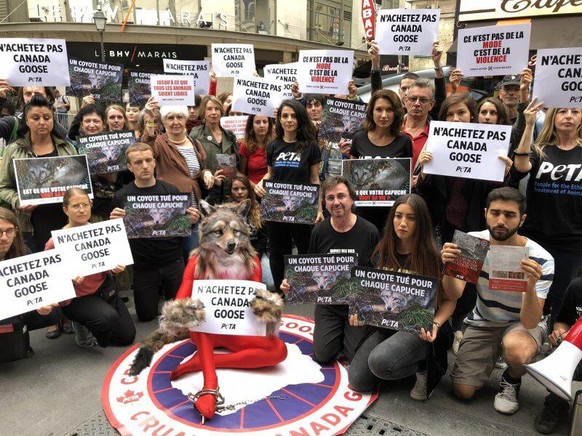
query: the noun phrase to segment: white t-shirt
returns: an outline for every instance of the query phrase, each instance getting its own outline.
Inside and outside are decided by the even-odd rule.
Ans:
[[[477,290],[477,301],[475,307],[464,321],[471,325],[485,327],[500,327],[520,320],[520,313],[522,302],[522,293],[513,291],[502,291],[489,289],[489,275],[490,269],[489,252],[486,257],[476,286]],[[529,249],[529,258],[539,263],[542,267],[542,275],[536,284],[536,293],[539,298],[546,299],[553,279],[554,271],[554,260],[550,253],[537,243],[528,238],[526,244]],[[490,240],[490,234],[488,230],[478,232],[472,232],[468,234],[486,240]]]

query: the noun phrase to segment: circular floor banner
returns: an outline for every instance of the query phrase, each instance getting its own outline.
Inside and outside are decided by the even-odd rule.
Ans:
[[[117,360],[107,374],[102,391],[102,404],[108,420],[123,435],[231,435],[250,432],[254,435],[329,435],[342,434],[351,424],[376,399],[377,394],[359,394],[348,387],[347,371],[339,362],[323,366],[314,361],[312,340],[314,324],[312,320],[285,314],[282,320],[279,336],[287,345],[288,359],[274,367],[250,370],[217,369],[220,390],[225,399],[226,408],[202,425],[201,417],[188,398],[188,394],[198,392],[202,387],[202,373],[187,374],[174,381],[170,381],[170,374],[177,365],[190,358],[196,350],[194,345],[188,340],[167,345],[154,356],[151,366],[136,377],[127,374],[139,346],[134,346]]]

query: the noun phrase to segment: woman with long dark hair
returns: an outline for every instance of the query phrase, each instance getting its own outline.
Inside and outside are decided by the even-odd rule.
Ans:
[[[320,148],[316,140],[316,131],[303,106],[295,100],[284,100],[278,108],[275,139],[267,145],[267,173],[255,186],[254,190],[256,195],[262,198],[266,193],[262,183],[266,180],[277,182],[303,184],[320,184],[319,173],[319,164],[321,160]],[[299,254],[307,253],[313,225],[288,223],[268,222],[268,231],[271,248],[270,264],[276,291],[281,293],[280,286],[284,276],[284,256],[292,253],[292,243],[295,242]],[[316,222],[323,220],[321,201],[318,201],[318,211]]]
[[[404,116],[404,109],[398,96],[395,92],[388,90],[380,90],[373,93],[368,105],[365,119],[363,123],[363,128],[354,135],[351,145],[341,143],[342,152],[352,159],[395,158],[413,158],[412,142],[409,136],[400,132]],[[381,233],[390,209],[389,207],[361,207],[356,213],[375,225]]]
[[[267,171],[267,157],[266,153],[267,145],[273,138],[273,133],[274,121],[272,118],[256,115],[249,115],[245,129],[245,136],[240,145],[240,172],[248,176],[253,186],[261,180]]]
[[[416,274],[436,278],[439,283],[436,300],[436,312],[431,330],[421,329],[421,334],[417,335],[403,331],[397,331],[380,328],[367,339],[358,350],[350,365],[348,372],[350,385],[354,390],[365,391],[372,390],[380,380],[398,380],[416,374],[416,383],[410,394],[414,400],[425,400],[446,370],[447,352],[452,342],[452,331],[447,321],[455,309],[455,301],[449,300],[440,285],[441,265],[432,230],[432,224],[427,206],[423,199],[418,195],[410,194],[398,198],[390,211],[385,227],[383,236],[373,252],[372,259],[376,268],[395,271],[406,270]],[[351,325],[359,325],[356,315],[351,315],[350,320]],[[372,310],[385,310],[384,305],[379,305]],[[431,349],[428,343],[434,343],[434,353],[430,353]],[[439,366],[441,370],[435,371]]]

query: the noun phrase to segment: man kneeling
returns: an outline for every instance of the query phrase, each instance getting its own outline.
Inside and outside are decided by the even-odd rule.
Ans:
[[[544,304],[554,272],[554,261],[551,255],[537,243],[516,233],[526,219],[525,210],[525,197],[514,188],[505,187],[491,191],[487,199],[485,213],[488,230],[468,234],[490,241],[491,245],[520,246],[529,248],[529,259],[521,259],[521,269],[527,278],[527,292],[490,290],[489,283],[491,252],[486,256],[477,286],[477,301],[475,307],[465,320],[467,326],[451,376],[455,395],[461,399],[470,400],[476,391],[482,387],[488,379],[495,365],[496,360],[501,351],[508,366],[502,376],[499,391],[495,398],[494,407],[499,413],[514,414],[519,408],[518,396],[522,377],[525,373],[524,365],[530,363],[538,352],[545,338],[546,326],[542,317]],[[443,284],[445,291],[450,298],[459,298],[468,283],[449,276],[443,276]],[[455,244],[445,243],[442,252],[442,263],[453,261],[461,253]]]

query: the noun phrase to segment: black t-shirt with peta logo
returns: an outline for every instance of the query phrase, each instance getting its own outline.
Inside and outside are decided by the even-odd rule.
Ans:
[[[321,161],[321,154],[319,146],[316,141],[309,141],[305,143],[300,154],[295,153],[298,142],[288,143],[280,139],[275,139],[268,144],[267,149],[267,165],[272,168],[273,174],[271,181],[302,184],[310,184],[310,166],[317,164]]]

